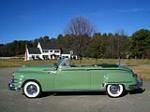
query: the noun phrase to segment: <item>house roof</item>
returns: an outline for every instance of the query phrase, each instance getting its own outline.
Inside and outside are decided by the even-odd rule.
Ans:
[[[59,49],[57,48],[56,48],[47,43],[40,43],[42,49]]]
[[[40,48],[35,48],[31,47],[33,48],[28,48],[29,54],[41,54],[40,50],[38,49]]]

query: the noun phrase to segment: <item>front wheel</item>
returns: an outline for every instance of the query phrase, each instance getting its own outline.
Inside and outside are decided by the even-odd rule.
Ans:
[[[39,96],[40,94],[40,88],[39,84],[36,84],[38,83],[31,81],[29,81],[25,83],[23,89],[23,91],[26,97],[31,98],[35,98]]]
[[[107,88],[107,92],[108,96],[116,98],[117,97],[121,96],[123,94],[124,90],[124,89],[123,85],[119,84],[110,84],[112,85],[108,85]]]

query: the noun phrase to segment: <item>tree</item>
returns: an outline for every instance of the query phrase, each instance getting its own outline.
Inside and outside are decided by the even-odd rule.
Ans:
[[[71,20],[67,27],[65,31],[65,34],[70,35],[76,38],[75,39],[75,40],[73,44],[74,47],[74,51],[75,49],[77,54],[80,58],[81,59],[82,57],[82,55],[83,57],[85,53],[83,52],[86,51],[86,47],[84,46],[87,46],[88,40],[88,39],[95,31],[94,27],[93,26],[89,21],[89,20],[83,17],[79,16],[80,17],[76,17],[72,19]]]
[[[49,36],[45,36],[38,38],[33,41],[33,46],[36,47],[38,42],[43,43],[50,43],[50,41]]]
[[[89,51],[90,57],[92,57],[96,59],[101,58],[105,57],[104,56],[105,48],[105,42],[103,37],[99,34],[95,34],[92,39],[90,45],[88,49]]]
[[[144,52],[148,50],[146,49],[150,49],[150,31],[145,29],[141,29],[139,30],[134,33],[133,34],[131,40],[131,48],[130,48],[132,55],[132,57],[139,58],[144,58],[146,54],[145,53],[147,52]]]
[[[79,16],[80,17],[76,17],[72,19],[71,20],[66,29],[65,32],[67,34],[76,35],[74,36],[86,35],[91,36],[95,31],[94,27],[93,26],[89,21],[89,20],[83,17]]]

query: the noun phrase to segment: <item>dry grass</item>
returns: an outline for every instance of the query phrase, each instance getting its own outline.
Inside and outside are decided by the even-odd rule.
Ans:
[[[102,63],[109,64],[118,64],[119,62],[119,60],[117,59],[99,59],[95,60],[97,59],[88,58],[84,58],[80,61],[81,60],[73,60],[72,63],[75,64],[104,64]],[[121,59],[121,64],[126,65],[133,66],[146,64],[150,64],[150,60],[146,59]]]
[[[143,79],[144,80],[150,80],[150,65],[138,65],[140,66],[135,66],[131,67],[137,75]]]
[[[22,59],[1,59],[0,62],[0,67],[19,67],[25,65],[35,65],[48,64],[56,63],[56,60],[41,60],[43,61],[39,60],[25,61]]]
[[[104,64],[102,63],[109,64],[117,64],[118,62],[118,60],[116,59],[96,59],[88,58],[84,58],[81,60],[72,60],[72,64]]]
[[[45,64],[49,64],[56,63],[56,60],[39,60],[25,61],[22,59],[0,59],[0,67],[15,67],[25,65],[36,65]],[[118,64],[118,59],[99,59],[95,60],[97,59],[88,58],[84,58],[80,61],[81,60],[72,60],[71,63],[74,64],[104,64],[102,63],[109,64]],[[122,59],[121,62],[121,64],[125,65],[134,66],[146,64],[150,64],[150,60],[146,59],[142,60],[129,59],[131,60]]]
[[[150,59],[129,59],[127,60],[128,59],[122,61],[126,63],[126,65],[133,65],[131,66],[141,65],[150,64]]]

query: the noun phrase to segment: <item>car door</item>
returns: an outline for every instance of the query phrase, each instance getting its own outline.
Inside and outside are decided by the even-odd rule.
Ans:
[[[40,73],[40,77],[42,89],[44,91],[50,91],[54,90],[54,82],[57,71],[56,70],[48,69],[44,69],[42,73],[42,76]]]
[[[68,68],[62,68],[62,69],[57,71],[57,73],[55,77],[55,89],[60,90],[85,90],[90,89],[91,83],[91,76],[90,71],[89,71],[86,69],[75,69],[70,67]]]
[[[91,73],[91,89],[98,90],[102,89],[104,85],[102,84],[105,83],[105,77],[106,73],[105,70],[99,69],[94,69],[96,70],[92,70]]]

